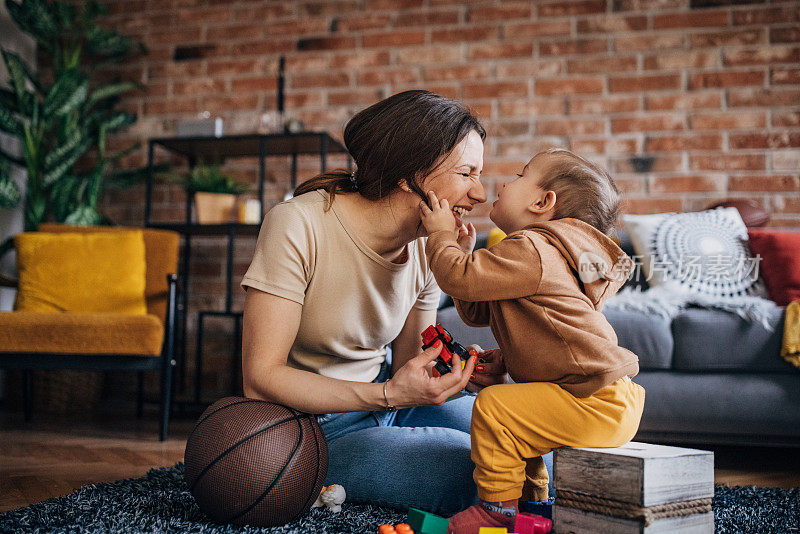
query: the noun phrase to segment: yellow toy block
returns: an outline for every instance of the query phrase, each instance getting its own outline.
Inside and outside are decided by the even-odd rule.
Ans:
[[[513,533],[508,533],[507,529],[502,527],[480,527],[479,534],[515,534]]]

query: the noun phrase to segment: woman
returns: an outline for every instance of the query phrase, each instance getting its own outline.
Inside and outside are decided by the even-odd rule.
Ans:
[[[429,367],[442,347],[421,351],[421,332],[435,321],[440,292],[427,265],[418,205],[429,189],[453,205],[461,244],[475,244],[475,227],[463,223],[460,216],[487,199],[479,179],[483,164],[483,127],[460,103],[426,91],[407,91],[393,96],[358,113],[346,126],[343,140],[357,167],[355,172],[335,171],[318,176],[296,188],[295,197],[274,207],[265,218],[251,265],[241,284],[248,290],[244,309],[243,370],[245,395],[283,404],[318,415],[329,445],[328,483],[343,484],[349,499],[402,508],[417,507],[441,514],[452,514],[476,502],[470,455],[470,419],[474,396],[464,396],[444,402],[470,383],[471,390],[505,381],[505,369],[497,351],[479,352],[481,366],[475,373],[475,357],[442,377],[432,377]]]

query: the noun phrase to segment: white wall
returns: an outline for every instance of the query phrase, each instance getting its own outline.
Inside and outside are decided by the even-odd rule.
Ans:
[[[3,49],[10,50],[18,54],[33,67],[35,67],[35,41],[19,30],[7,11],[4,2],[0,2],[0,45]],[[11,210],[0,208],[0,243],[8,236],[21,232],[23,228],[23,212],[21,204],[18,208]],[[8,152],[18,155],[20,148],[17,139],[0,132],[0,145]],[[0,288],[0,311],[6,311],[12,308],[15,291],[7,288]],[[7,275],[15,275],[15,258],[12,251],[0,260],[0,272]],[[12,177],[19,184],[24,196],[24,171],[12,165]],[[4,62],[0,59],[0,85],[8,88],[8,75]]]

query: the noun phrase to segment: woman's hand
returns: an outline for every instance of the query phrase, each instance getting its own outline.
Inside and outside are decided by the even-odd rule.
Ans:
[[[432,377],[428,371],[429,364],[439,355],[442,349],[441,340],[410,360],[397,371],[386,386],[387,401],[398,409],[426,405],[442,405],[445,401],[464,388],[472,375],[477,361],[477,357],[470,357],[463,369],[458,355],[454,355],[451,361],[452,371],[439,377]]]
[[[500,349],[494,349],[484,352],[478,345],[471,345],[468,350],[473,349],[478,352],[478,362],[476,365],[474,373],[466,387],[466,390],[472,393],[476,393],[485,387],[498,384],[503,384],[508,383],[508,377],[507,372]]]
[[[422,200],[419,205],[421,220],[428,233],[431,234],[437,231],[446,230],[453,231],[456,227],[456,220],[450,207],[447,199],[439,200],[433,191],[428,191],[428,198],[430,206]]]

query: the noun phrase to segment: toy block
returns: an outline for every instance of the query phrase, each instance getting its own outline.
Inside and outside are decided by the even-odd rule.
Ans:
[[[447,534],[447,530],[449,525],[449,520],[436,515],[413,508],[409,508],[409,510],[406,522],[416,534]]]
[[[520,511],[526,513],[543,517],[552,520],[552,511],[554,499],[550,499],[547,501],[520,501],[518,505]]]
[[[554,483],[556,490],[556,498],[553,510],[553,527],[556,532],[615,534],[669,532],[714,533],[714,521],[711,502],[714,493],[713,452],[694,449],[631,442],[618,448],[558,448],[554,454]]]
[[[550,532],[552,527],[552,523],[550,519],[547,519],[540,516],[519,512],[516,516],[515,526],[514,530],[516,534],[546,534]]]
[[[480,527],[479,534],[509,534],[506,528],[498,527]]]

